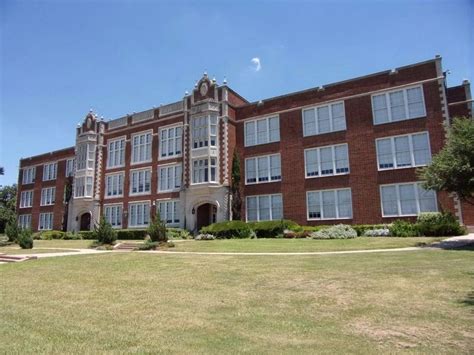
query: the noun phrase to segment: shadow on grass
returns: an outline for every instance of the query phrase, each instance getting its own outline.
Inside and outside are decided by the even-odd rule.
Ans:
[[[434,243],[429,246],[436,248],[445,249],[445,250],[466,251],[474,251],[474,243],[470,242],[466,243],[465,241],[451,241],[447,242],[443,241],[442,242]],[[423,243],[418,243],[421,244]]]

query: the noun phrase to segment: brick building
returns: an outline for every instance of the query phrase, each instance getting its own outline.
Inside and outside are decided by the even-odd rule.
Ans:
[[[36,230],[56,229],[89,230],[102,214],[115,228],[144,228],[157,209],[169,226],[183,227],[195,231],[206,224],[231,218],[231,196],[229,190],[233,152],[237,151],[241,159],[243,204],[241,213],[248,220],[291,219],[301,224],[358,223],[381,223],[400,218],[412,218],[422,211],[451,210],[465,224],[474,226],[474,209],[459,202],[455,197],[423,190],[416,176],[416,167],[428,165],[432,156],[442,148],[445,136],[443,125],[456,115],[472,116],[472,100],[468,80],[459,86],[447,88],[440,57],[435,59],[353,79],[250,103],[224,83],[220,85],[205,74],[190,94],[186,93],[182,100],[106,122],[90,112],[76,129],[76,141],[73,147],[20,160],[18,218],[20,224]]]

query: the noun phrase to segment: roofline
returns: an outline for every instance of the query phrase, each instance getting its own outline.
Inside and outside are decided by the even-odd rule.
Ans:
[[[30,160],[34,158],[38,158],[43,156],[50,155],[65,151],[70,150],[72,150],[71,149],[75,151],[75,146],[70,146],[72,147],[69,147],[53,151],[44,153],[37,155],[32,156],[23,158],[20,158],[20,162],[27,160]]]
[[[245,101],[246,104],[251,104],[251,102],[250,102],[245,98],[237,92],[230,87],[226,85],[227,89],[231,91],[234,94],[244,101]]]

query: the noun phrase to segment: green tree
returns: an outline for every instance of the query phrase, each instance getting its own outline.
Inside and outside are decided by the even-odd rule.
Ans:
[[[63,218],[62,229],[63,231],[67,231],[67,226],[69,211],[70,199],[71,201],[73,190],[73,176],[69,176],[66,178],[64,190],[65,188],[65,205]]]
[[[232,208],[231,206],[232,212],[232,220],[241,220],[241,209],[242,205],[241,190],[241,177],[240,158],[238,154],[237,150],[234,150],[232,165],[231,180]]]
[[[455,192],[461,200],[474,205],[474,120],[465,118],[455,118],[452,124],[447,129],[447,140],[443,149],[433,156],[432,163],[428,166],[418,171],[419,176],[424,182],[424,188],[438,191]]]
[[[112,244],[116,241],[117,237],[117,233],[116,232],[112,227],[110,223],[108,223],[104,217],[101,217],[98,227],[97,224],[94,228],[93,235],[94,233],[94,239],[96,239],[97,240],[99,244]]]
[[[148,235],[149,235],[152,242],[167,242],[168,238],[167,237],[167,231],[165,223],[161,219],[159,211],[157,211],[157,212],[149,226],[147,230]]]
[[[5,233],[5,228],[7,223],[12,221],[15,222],[16,220],[16,205],[17,187],[15,184],[11,186],[0,186],[0,233]]]

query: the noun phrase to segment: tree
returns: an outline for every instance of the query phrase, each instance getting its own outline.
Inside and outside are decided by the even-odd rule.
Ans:
[[[73,188],[73,177],[69,175],[66,179],[65,185],[64,190],[65,188],[65,205],[63,219],[62,229],[63,231],[67,231],[67,226],[69,211],[70,199],[71,201],[73,191],[72,186]]]
[[[460,200],[474,205],[474,120],[465,118],[455,118],[451,126],[447,127],[447,139],[446,144],[443,149],[433,156],[432,163],[428,166],[419,170],[419,177],[425,181],[423,185],[425,189],[431,189],[437,191],[455,192]]]
[[[241,220],[241,209],[242,205],[241,190],[241,179],[240,158],[237,151],[238,150],[234,150],[232,165],[231,180],[232,207],[232,220]]]
[[[117,237],[117,233],[116,232],[113,228],[110,223],[109,224],[103,216],[102,215],[99,225],[94,227],[94,237],[98,242],[100,244],[112,244],[116,241]]]
[[[158,210],[157,212],[149,226],[147,230],[148,235],[149,235],[152,242],[167,242],[168,238],[167,237],[167,231],[165,223],[161,219],[159,211]]]
[[[5,233],[5,227],[7,223],[12,221],[16,223],[16,203],[17,187],[15,184],[11,186],[0,186],[0,233]]]
[[[4,167],[0,167],[0,175],[4,175]]]

